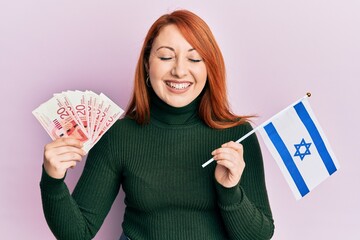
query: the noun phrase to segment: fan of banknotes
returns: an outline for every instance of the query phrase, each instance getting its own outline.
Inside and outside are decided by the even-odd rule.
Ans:
[[[70,91],[54,94],[52,98],[46,102],[42,104],[32,112],[37,119],[53,140],[62,137],[73,137],[83,141],[83,149],[87,152],[96,144],[103,135],[116,121],[120,117],[124,111],[105,95],[103,93],[97,94],[91,91],[79,91]]]

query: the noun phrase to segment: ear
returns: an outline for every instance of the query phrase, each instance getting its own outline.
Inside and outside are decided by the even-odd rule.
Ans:
[[[144,64],[145,70],[148,75],[149,73],[149,66],[148,62],[145,61]]]

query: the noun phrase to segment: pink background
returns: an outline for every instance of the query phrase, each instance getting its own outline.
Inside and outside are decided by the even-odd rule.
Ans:
[[[226,61],[230,101],[234,111],[239,114],[259,114],[255,122],[259,124],[310,90],[313,95],[310,101],[341,165],[341,169],[302,200],[296,201],[275,162],[262,142],[268,190],[276,226],[276,231],[273,239],[297,240],[310,239],[359,239],[360,192],[358,186],[360,182],[359,125],[360,31],[360,2],[356,0],[315,0],[293,1],[282,0],[262,1],[208,1],[202,3],[158,0],[146,1],[100,1],[3,0],[0,4],[0,71],[1,103],[0,186],[0,239],[54,239],[43,217],[39,188],[43,146],[51,140],[30,112],[54,93],[69,89],[92,90],[99,93],[103,92],[125,109],[131,92],[134,68],[143,39],[152,22],[162,14],[178,8],[186,8],[195,12],[209,24],[222,50]],[[119,239],[123,209],[123,195],[120,194],[96,239]],[[68,173],[67,183],[72,190],[81,172],[82,165]]]

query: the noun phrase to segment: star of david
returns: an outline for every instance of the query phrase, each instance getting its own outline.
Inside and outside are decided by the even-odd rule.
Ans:
[[[305,138],[303,138],[300,143],[301,144],[294,144],[296,151],[294,155],[295,156],[299,156],[302,161],[306,155],[311,155],[311,153],[309,149],[311,145],[311,143],[306,143],[304,139]],[[302,147],[305,147],[305,151],[300,152],[300,151]]]

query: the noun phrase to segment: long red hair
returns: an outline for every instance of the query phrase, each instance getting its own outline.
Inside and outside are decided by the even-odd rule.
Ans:
[[[146,84],[146,67],[148,64],[151,48],[154,41],[163,27],[172,24],[176,25],[184,37],[189,43],[201,56],[207,68],[207,81],[199,108],[199,115],[204,122],[211,128],[222,129],[231,127],[242,124],[248,120],[249,116],[236,116],[230,111],[226,91],[226,77],[224,60],[222,54],[210,29],[206,23],[199,17],[190,11],[184,10],[178,10],[169,14],[165,14],[155,21],[149,30],[144,42],[136,68],[135,73],[134,88],[132,98],[126,111],[126,115],[134,119],[139,124],[144,124],[148,123],[150,119],[149,94]]]

